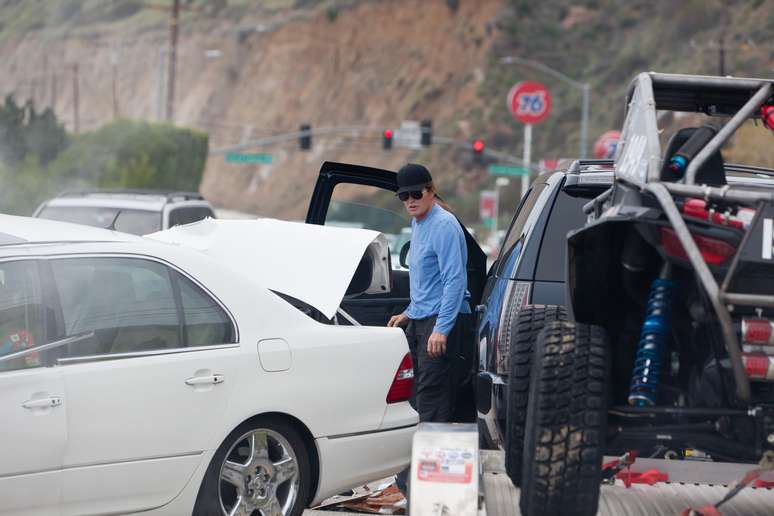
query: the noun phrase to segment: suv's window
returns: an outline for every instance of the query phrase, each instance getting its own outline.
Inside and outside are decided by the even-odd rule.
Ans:
[[[112,223],[115,229],[128,233],[143,235],[161,230],[161,212],[145,210],[121,209],[109,207],[63,206],[45,206],[36,217],[48,219],[87,225],[102,228],[108,228]]]
[[[214,215],[211,209],[207,207],[185,207],[181,208],[176,208],[170,211],[169,216],[169,227],[188,224],[204,219],[208,217],[214,218]]]
[[[392,267],[396,269],[400,267],[398,258],[402,245],[410,239],[410,231],[411,225],[409,216],[404,210],[402,204],[392,192],[364,185],[341,183],[334,188],[327,214],[325,224],[332,226],[352,227],[369,229],[379,231],[385,235],[389,243]]]
[[[235,342],[234,329],[229,318],[220,306],[208,295],[186,278],[179,274],[175,274],[179,285],[182,302],[186,343],[188,347],[228,343]]]
[[[58,355],[64,357],[122,353],[173,348],[181,347],[181,329],[170,276],[165,266],[148,260],[128,258],[68,258],[51,261],[54,281],[61,304],[64,325],[63,337],[94,331],[94,337],[70,345]]]
[[[36,261],[13,261],[0,263],[0,371],[6,371],[41,366],[40,354],[33,352],[18,358],[3,360],[4,356],[47,343],[44,322],[45,309],[43,305]]]
[[[534,224],[535,217],[530,217],[541,196],[546,190],[547,184],[543,183],[536,183],[527,194],[526,198],[522,202],[516,215],[510,227],[500,252],[497,273],[498,278],[502,273],[509,273],[512,266],[512,260],[520,254],[523,243],[523,237],[531,225]],[[530,225],[527,221],[531,221]]]
[[[536,281],[564,281],[565,275],[567,244],[566,236],[568,232],[584,225],[586,217],[581,208],[590,200],[586,197],[573,197],[562,191],[558,196],[553,206],[541,246],[535,277]]]

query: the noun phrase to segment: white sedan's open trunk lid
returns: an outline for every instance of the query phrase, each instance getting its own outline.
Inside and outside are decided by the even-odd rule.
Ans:
[[[207,219],[198,222],[150,234],[149,238],[197,249],[233,270],[254,280],[269,289],[291,296],[312,306],[329,318],[333,317],[367,248],[381,234],[372,230],[330,227],[268,219],[248,220],[226,220]]]

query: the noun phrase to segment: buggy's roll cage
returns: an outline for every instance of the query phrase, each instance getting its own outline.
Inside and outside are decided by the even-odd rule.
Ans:
[[[703,198],[708,201],[742,204],[757,208],[755,217],[743,240],[740,251],[757,227],[765,206],[774,204],[774,190],[751,191],[730,186],[716,187],[696,184],[697,172],[703,165],[747,119],[756,118],[762,105],[771,102],[774,91],[774,81],[763,79],[748,79],[651,73],[641,73],[633,81],[627,96],[627,110],[620,142],[616,150],[615,163],[615,179],[633,184],[652,194],[662,207],[714,308],[722,330],[736,385],[736,395],[741,402],[749,402],[751,394],[749,380],[742,361],[741,351],[730,313],[733,305],[774,308],[774,295],[757,295],[728,292],[731,280],[738,268],[741,252],[737,252],[721,288],[710,270],[677,207],[672,195]],[[661,181],[662,162],[670,156],[662,156],[655,110],[665,110],[704,113],[713,116],[731,117],[689,164],[682,183]]]

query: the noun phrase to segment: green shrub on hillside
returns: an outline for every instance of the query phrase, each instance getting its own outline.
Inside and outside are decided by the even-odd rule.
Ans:
[[[196,131],[140,121],[120,120],[80,137],[51,165],[51,175],[65,183],[110,188],[143,188],[197,191],[200,183],[207,154],[208,138],[206,134]]]
[[[110,188],[135,188],[197,191],[200,184],[207,155],[208,135],[197,131],[138,121],[121,120],[75,138],[66,150],[59,152],[61,143],[56,137],[57,133],[42,130],[50,124],[59,128],[53,113],[41,115],[30,123],[16,123],[16,110],[0,110],[0,130],[4,131],[4,147],[0,161],[0,212],[25,215],[30,215],[41,202],[67,188],[89,187]],[[29,142],[25,139],[29,134],[36,135]]]

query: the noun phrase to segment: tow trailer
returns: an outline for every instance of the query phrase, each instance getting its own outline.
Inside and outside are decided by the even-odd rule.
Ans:
[[[774,514],[774,455],[767,454],[760,466],[734,463],[706,462],[699,460],[674,460],[641,458],[635,453],[629,452],[621,457],[606,457],[601,467],[609,472],[607,481],[601,486],[599,516],[652,515],[692,515],[715,516],[721,514],[753,516]],[[511,516],[519,514],[519,489],[514,486],[505,472],[504,453],[498,450],[479,450],[476,425],[442,424],[421,424],[414,438],[410,500],[411,516]],[[479,471],[478,479],[471,477],[467,484],[465,473],[471,466]],[[465,459],[466,452],[470,452],[470,460]]]
[[[774,514],[774,454],[766,454],[759,465],[707,461],[698,453],[695,460],[675,460],[641,457],[633,450],[619,457],[606,457],[601,465],[604,480],[600,492],[598,516],[652,515],[691,516],[720,516],[724,515],[767,516]],[[504,452],[500,450],[479,450],[477,426],[473,424],[446,424],[422,423],[415,435],[412,450],[410,508],[410,516],[519,516],[519,492],[505,472]],[[305,512],[306,516],[354,516],[362,512],[342,512],[342,505],[331,511],[332,504],[324,504],[325,508]],[[364,491],[379,493],[390,479],[384,479]],[[395,513],[381,509],[378,513]]]

